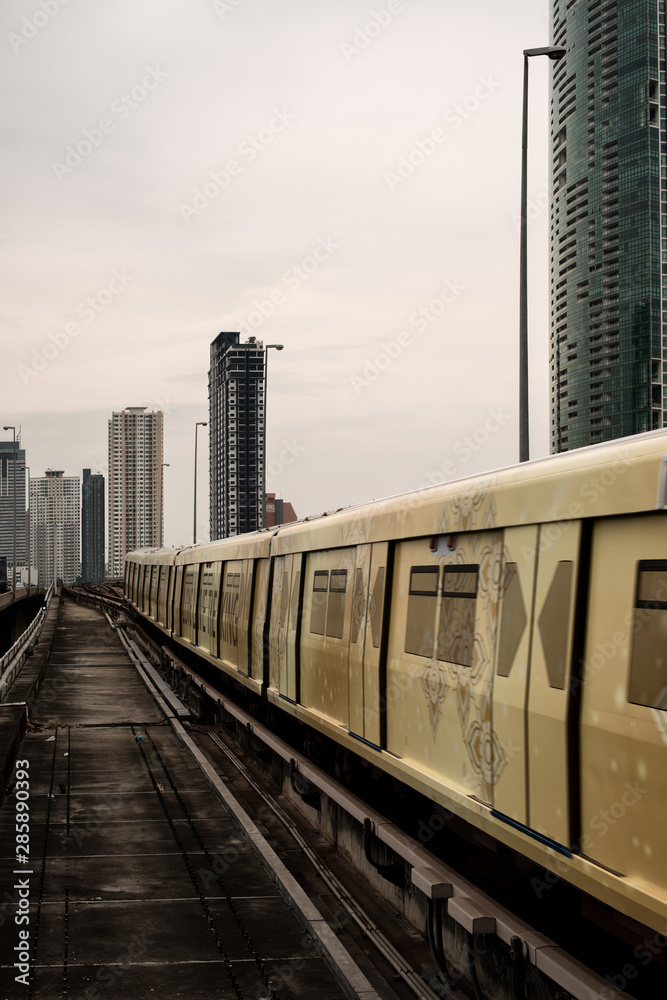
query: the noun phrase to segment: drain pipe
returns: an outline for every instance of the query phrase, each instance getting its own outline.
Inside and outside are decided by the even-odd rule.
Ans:
[[[428,938],[432,956],[438,976],[441,981],[450,993],[456,990],[456,986],[447,969],[442,939],[442,912],[443,900],[427,898],[427,924]]]
[[[485,953],[484,947],[478,943],[484,939],[484,935],[474,935],[466,932],[466,944],[468,971],[469,978],[473,989],[475,1000],[485,1000],[480,988],[477,971],[477,962],[479,955]]]

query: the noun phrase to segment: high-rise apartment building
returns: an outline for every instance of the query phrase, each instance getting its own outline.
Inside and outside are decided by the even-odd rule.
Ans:
[[[630,0],[553,0],[552,44],[566,47],[566,55],[554,65],[552,91],[551,329],[550,336],[551,418],[551,451],[561,451],[666,425],[667,407],[664,371],[667,348],[667,155],[665,76],[665,3]]]
[[[210,511],[210,536],[212,540],[256,530],[261,527],[264,507],[263,484],[265,457],[264,425],[265,355],[263,344],[251,337],[247,343],[239,343],[240,333],[223,333],[211,343],[209,381]]]
[[[66,477],[63,471],[47,470],[44,477],[30,477],[30,513],[32,564],[38,568],[38,585],[47,589],[51,582],[60,579],[67,585],[73,585],[79,575],[80,561],[80,477]]]
[[[0,556],[7,557],[8,577],[11,586],[14,551],[16,552],[16,566],[27,564],[26,541],[26,477],[25,450],[21,448],[18,440],[0,441]]]
[[[113,413],[109,423],[108,515],[109,576],[115,578],[123,575],[125,553],[139,548],[162,547],[163,541],[163,411],[146,411],[146,407],[129,407],[122,411]]]
[[[82,486],[81,535],[82,559],[81,577],[85,583],[100,583],[104,580],[105,572],[104,478],[101,474],[91,474],[91,469],[84,469]]]

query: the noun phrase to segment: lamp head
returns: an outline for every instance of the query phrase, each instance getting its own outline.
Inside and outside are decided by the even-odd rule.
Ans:
[[[523,55],[529,57],[533,56],[546,55],[552,60],[560,60],[566,53],[565,47],[557,46],[548,46],[544,47],[541,47],[523,50]]]

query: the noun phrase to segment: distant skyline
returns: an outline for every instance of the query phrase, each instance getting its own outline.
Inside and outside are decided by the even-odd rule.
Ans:
[[[300,0],[226,0],[67,3],[6,1],[0,13],[6,55],[0,66],[5,175],[0,195],[2,422],[19,426],[33,477],[51,467],[80,477],[84,468],[107,475],[107,424],[112,412],[139,405],[164,411],[165,543],[191,543],[195,421],[207,421],[209,344],[225,329],[286,345],[269,363],[266,489],[292,502],[300,517],[515,463],[518,458],[518,233],[522,49],[549,42],[549,4],[517,0],[509,13],[488,0],[469,7],[446,1],[308,4]],[[548,454],[548,60],[531,63],[529,191],[531,455]],[[202,542],[208,538],[207,435],[201,427],[197,522]]]

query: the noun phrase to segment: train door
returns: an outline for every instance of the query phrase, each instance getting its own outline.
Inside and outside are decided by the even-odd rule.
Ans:
[[[301,580],[301,570],[302,554],[275,557],[272,593],[269,662],[271,687],[277,688],[280,694],[292,701],[297,700],[297,650],[299,599]]]
[[[350,640],[348,664],[349,731],[364,739],[364,654],[370,568],[371,544],[357,546],[355,556],[352,614],[350,629]]]
[[[255,563],[255,576],[253,596],[251,639],[250,676],[257,681],[262,681],[264,677],[264,636],[269,595],[270,559],[260,559]]]
[[[195,585],[195,566],[191,564],[184,566],[182,595],[181,600],[181,637],[194,644],[195,642],[195,623],[194,619],[195,613],[196,594]]]
[[[499,745],[494,756],[493,808],[502,814],[524,825],[528,824],[526,731],[525,724],[529,663],[535,568],[537,559],[537,525],[507,528],[504,535],[498,622],[499,626],[493,692],[493,726]]]
[[[218,653],[218,646],[216,622],[217,612],[217,597],[219,586],[219,564],[207,563],[201,565],[198,594],[198,645],[216,657]]]
[[[155,565],[149,568],[150,575],[149,598],[149,617],[157,621],[158,613],[157,603],[158,599],[159,575],[160,571],[159,565]]]
[[[356,548],[348,668],[349,727],[351,732],[377,746],[381,744],[380,675],[381,639],[388,552],[388,543],[377,543],[373,545],[361,545]]]
[[[169,566],[165,564],[159,567],[159,577],[157,607],[157,620],[160,625],[166,627],[168,614],[167,610],[168,604],[169,574]]]
[[[175,591],[176,569],[174,566],[169,566],[168,569],[167,607],[166,627],[172,633],[174,629],[174,597]]]
[[[137,607],[143,612],[145,609],[143,596],[144,592],[144,583],[146,567],[143,563],[139,565],[137,589]]]
[[[569,725],[578,721],[569,715],[574,712],[578,689],[572,682],[572,655],[578,568],[581,539],[581,521],[566,521],[540,525],[538,563],[536,576],[530,669],[528,683],[527,735],[529,788],[529,826],[535,831],[562,845],[571,846],[572,836],[571,821],[577,819],[570,802],[570,794],[577,790],[571,783],[570,754],[577,752],[576,742],[570,742]]]
[[[173,599],[172,622],[172,629],[175,635],[179,636],[183,635],[182,606],[184,567],[182,565],[172,567],[173,583]]]
[[[493,727],[499,742],[494,763],[493,809],[557,843],[570,848],[578,818],[570,797],[576,794],[576,740],[578,681],[572,674],[576,600],[582,532],[580,520],[506,529],[504,541],[504,559],[493,697]]]

